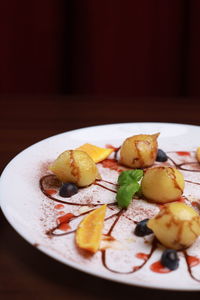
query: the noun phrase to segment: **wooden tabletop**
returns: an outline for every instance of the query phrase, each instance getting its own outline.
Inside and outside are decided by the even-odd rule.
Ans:
[[[94,125],[124,122],[173,122],[200,125],[200,103],[199,99],[163,98],[113,98],[86,96],[35,96],[31,95],[21,96],[10,96],[6,95],[0,97],[0,138],[1,142],[0,151],[0,170],[2,171],[8,162],[18,153],[32,144],[47,137],[73,129]],[[190,295],[186,292],[170,292],[129,286],[113,282],[83,273],[60,263],[42,253],[30,245],[21,237],[15,231],[8,223],[0,211],[0,233],[1,237],[0,250],[0,299],[75,299],[79,300],[115,299],[142,297],[153,299],[172,297],[184,299]],[[197,292],[191,294],[198,296]]]

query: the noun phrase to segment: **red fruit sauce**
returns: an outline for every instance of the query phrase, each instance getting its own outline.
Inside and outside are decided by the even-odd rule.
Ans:
[[[149,258],[149,255],[144,253],[138,253],[137,252],[136,257],[145,261]]]
[[[106,160],[102,161],[102,164],[104,168],[108,168],[112,170],[120,171],[118,162],[116,161],[118,160],[112,159],[104,159]]]
[[[190,267],[193,267],[199,264],[200,263],[200,259],[196,257],[187,255],[186,260],[187,258],[187,262]]]
[[[106,146],[105,147],[109,149],[113,149],[114,151],[118,151],[119,149],[119,147],[114,147],[114,146],[110,144],[106,144]]]
[[[153,272],[160,273],[167,273],[171,272],[171,270],[162,265],[160,261],[157,261],[151,265],[150,268]]]
[[[61,231],[66,231],[70,229],[71,229],[71,225],[70,227],[69,222],[72,221],[70,220],[74,218],[74,215],[72,213],[68,213],[64,215],[57,218],[58,229],[63,230]]]
[[[49,194],[47,195],[52,195],[56,193],[57,193],[57,191],[53,189],[49,189],[45,190],[45,193]]]
[[[179,156],[190,156],[190,152],[186,151],[180,151],[176,152]]]
[[[54,206],[54,209],[59,209],[57,210],[64,208],[64,205],[62,204],[58,204]]]

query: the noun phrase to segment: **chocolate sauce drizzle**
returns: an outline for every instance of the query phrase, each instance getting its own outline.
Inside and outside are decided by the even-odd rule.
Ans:
[[[104,185],[101,184],[97,181],[96,180],[94,184],[99,186],[110,191],[114,193],[117,193],[117,191],[104,186]],[[114,185],[113,182],[112,184]],[[106,182],[105,180],[104,182]],[[101,179],[101,181],[102,181],[102,180]]]
[[[168,155],[167,158],[168,156],[168,160],[170,160],[177,169],[190,172],[200,172],[200,165],[199,163],[194,161],[195,162],[186,162],[178,164]],[[194,165],[198,167],[195,170],[194,168],[190,169],[189,169],[183,166],[187,166],[188,165],[192,166]]]
[[[60,228],[58,227],[62,224],[58,224],[58,225],[51,229],[46,232],[46,233],[49,237],[58,236],[62,236],[71,234],[76,232],[76,229],[71,231],[69,231],[62,233],[56,233],[54,232]],[[68,223],[69,224],[75,219],[76,219],[82,216],[86,215],[95,209],[92,209],[88,211],[80,214],[79,215],[75,215],[71,218],[70,219]],[[115,213],[104,219],[106,220],[103,221],[106,221],[118,215],[120,213],[118,212],[116,213]],[[108,206],[109,208],[109,205]]]
[[[98,203],[87,203],[75,202],[65,201],[57,198],[49,194],[48,193],[44,187],[44,183],[46,180],[47,178],[50,182],[51,178],[52,180],[56,178],[56,176],[51,174],[50,175],[46,175],[42,177],[41,178],[39,182],[40,188],[40,189],[44,195],[48,197],[50,199],[54,201],[59,203],[71,205],[78,206],[87,206],[92,207],[101,205]],[[116,190],[111,189],[105,186],[100,184],[99,182],[100,180],[96,181],[95,180],[94,184],[99,186],[110,191],[114,193],[116,193]],[[101,180],[102,182],[109,183],[113,185],[117,185],[116,184],[108,182],[108,181]],[[112,204],[116,205],[116,202],[113,202],[111,203],[108,204]]]
[[[187,266],[188,273],[189,273],[192,279],[200,283],[200,279],[198,279],[193,275],[190,264],[189,263],[188,258],[189,256],[186,250],[182,250],[182,252],[184,255]]]
[[[67,201],[64,201],[53,196],[47,193],[45,186],[45,180],[55,180],[56,176],[51,174],[50,175],[46,175],[41,178],[39,182],[40,189],[45,196],[54,201],[64,204],[78,206],[82,206],[95,207],[81,214],[72,216],[67,223],[70,224],[74,220],[87,214],[94,210],[96,206],[100,206],[104,204],[96,203],[83,203]],[[115,270],[108,266],[107,261],[107,249],[101,249],[102,256],[101,257],[103,266],[108,270],[113,273],[124,274],[130,274],[135,272],[141,269],[149,260],[152,256],[154,252],[158,247],[159,242],[154,236],[151,246],[150,252],[147,254],[145,254],[147,258],[141,264],[136,266],[132,266],[130,271],[124,272],[119,271]],[[115,219],[111,226],[109,230],[105,235],[107,237],[111,239],[109,240],[114,240],[112,233],[114,229],[119,221],[121,217],[125,217],[130,220],[134,223],[138,223],[137,222],[124,215],[125,210],[122,209],[114,213],[108,217],[104,220],[105,222],[110,219],[115,218]],[[168,159],[177,169],[186,171],[191,172],[200,172],[200,165],[196,162],[176,163],[168,154]],[[46,232],[46,233],[50,238],[63,236],[73,234],[76,232],[76,229],[62,233],[58,233],[60,224],[51,229]],[[96,180],[94,184],[99,186],[116,194],[116,190],[103,185],[103,182],[117,187],[117,184],[108,181],[100,180]],[[191,267],[188,261],[188,255],[186,250],[182,250],[184,256],[187,264],[188,273],[190,274],[191,278],[200,283],[200,279],[195,278],[192,272]],[[113,206],[117,206],[116,202],[106,204],[111,210]],[[121,147],[115,149],[114,158],[117,162],[117,154]],[[188,180],[184,180],[190,184],[200,185],[200,182],[195,182]],[[194,165],[199,167],[197,168],[188,169],[184,167],[188,165],[192,166]],[[172,153],[171,151],[167,153]]]
[[[60,224],[59,224],[53,228],[47,231],[46,234],[51,237],[54,236],[61,236],[68,235],[74,233],[75,233],[76,229],[71,231],[69,231],[62,233],[55,233],[59,228],[62,223]],[[68,223],[67,221],[68,224],[72,222],[73,220],[85,215],[94,210],[95,209],[92,209],[88,211],[80,214],[79,215],[75,215],[69,219]]]
[[[152,243],[151,249],[149,254],[147,254],[147,258],[148,257],[142,264],[135,266],[132,267],[130,271],[124,272],[119,271],[111,269],[107,264],[106,260],[106,256],[107,250],[105,249],[101,250],[102,256],[102,263],[106,269],[112,272],[112,273],[125,274],[130,274],[135,272],[141,269],[147,262],[151,257],[154,251],[156,250],[157,246],[157,241],[155,237]],[[105,234],[109,237],[113,238],[112,236],[112,232],[119,221],[120,219],[123,215],[125,211],[126,210],[122,209],[116,214],[118,216],[111,226],[107,234]]]

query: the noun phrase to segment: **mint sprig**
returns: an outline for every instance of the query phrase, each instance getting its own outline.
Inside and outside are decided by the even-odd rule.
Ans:
[[[123,208],[127,208],[131,201],[133,197],[140,189],[140,185],[138,181],[140,181],[143,176],[143,170],[137,169],[133,170],[130,170],[124,171],[119,175],[118,180],[118,184],[119,186],[117,192],[116,199],[119,207]]]

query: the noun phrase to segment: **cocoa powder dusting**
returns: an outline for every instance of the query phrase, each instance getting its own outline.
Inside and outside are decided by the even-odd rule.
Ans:
[[[132,236],[133,238],[134,226],[140,221],[140,217],[145,218],[155,217],[157,219],[161,218],[164,214],[170,216],[170,220],[167,223],[168,231],[174,225],[178,226],[178,230],[175,243],[181,245],[183,229],[187,221],[184,222],[180,225],[178,220],[172,217],[167,206],[163,205],[161,212],[158,216],[159,204],[152,203],[148,202],[144,199],[134,199],[128,210],[120,210],[116,205],[115,195],[117,186],[115,182],[110,179],[111,172],[119,172],[121,167],[115,156],[115,159],[102,162],[102,165],[108,169],[104,172],[107,174],[106,180],[98,180],[91,187],[87,187],[87,189],[97,186],[98,190],[94,192],[80,201],[69,199],[62,200],[61,198],[54,197],[46,192],[47,188],[51,190],[52,186],[58,190],[61,184],[53,174],[43,176],[40,180],[40,188],[43,193],[49,200],[61,203],[57,208],[62,204],[64,207],[65,215],[61,217],[57,218],[57,224],[46,231],[47,236],[52,238],[55,237],[69,236],[75,234],[77,226],[76,220],[86,215],[97,206],[103,205],[104,203],[98,195],[101,193],[100,189],[110,193],[108,197],[112,197],[112,202],[107,205],[107,210],[108,214],[104,220],[106,231],[104,234],[104,239],[111,242],[120,241],[118,236],[120,236],[132,227]],[[138,265],[129,264],[129,267],[127,271],[121,270],[120,265],[120,256],[115,262],[115,266],[110,264],[109,249],[105,249],[101,250],[101,261],[103,266],[112,273],[126,274],[130,274],[135,272],[141,270],[151,257],[156,249],[158,249],[158,242],[155,238],[150,242],[144,239],[144,243],[147,247],[151,243],[150,253],[139,253],[138,258],[143,258],[144,261]],[[190,165],[191,169],[187,172],[200,172],[200,166],[198,170],[195,162],[176,163],[175,159],[169,157],[169,163],[173,164],[178,170],[186,170],[185,165]],[[75,161],[72,149],[70,152],[70,166],[72,171],[72,175],[78,180],[80,179],[80,171]],[[90,210],[83,213],[79,213],[73,214],[67,211],[68,206],[72,207],[72,211],[77,207],[86,206],[90,207]],[[175,173],[171,166],[169,175],[172,179],[174,186],[182,192],[181,187],[177,184]],[[191,185],[195,184],[200,185],[198,181],[195,182],[190,176],[188,179],[185,173],[186,181]],[[192,222],[188,222],[187,225],[195,236],[198,236],[193,227]],[[139,148],[136,142],[136,148],[138,152],[138,160],[142,160],[142,156]],[[198,281],[192,273],[188,262],[188,272],[193,279]],[[188,203],[190,200],[188,195],[184,196]],[[182,251],[186,259],[187,258],[187,254],[185,250]],[[151,158],[155,155],[152,149]],[[192,171],[192,167],[194,163],[195,169]],[[196,221],[200,225],[199,217]],[[150,144],[146,142],[147,148]],[[126,222],[128,222],[126,226],[123,227]],[[114,232],[117,236],[112,236]],[[59,231],[66,230],[66,232],[61,232]],[[161,164],[160,168],[164,168]],[[108,186],[109,183],[113,186]],[[56,207],[54,203],[53,207]]]

